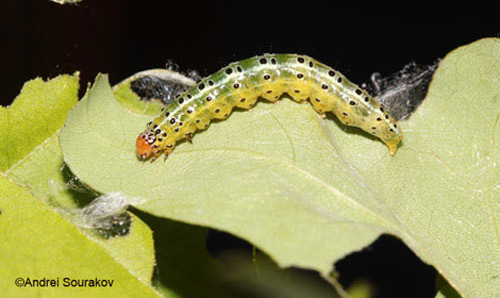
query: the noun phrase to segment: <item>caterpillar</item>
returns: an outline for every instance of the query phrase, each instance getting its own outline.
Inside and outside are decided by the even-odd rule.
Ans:
[[[265,54],[232,63],[213,74],[203,79],[199,83],[180,95],[168,106],[164,108],[159,116],[147,123],[147,129],[138,136],[136,142],[136,150],[139,158],[145,160],[152,156],[154,160],[164,153],[166,159],[173,150],[177,141],[186,138],[190,143],[195,131],[207,129],[212,119],[226,119],[234,107],[249,109],[253,107],[259,97],[275,103],[284,92],[297,102],[309,100],[314,110],[322,115],[327,112],[333,112],[340,121],[345,125],[358,127],[382,140],[388,147],[391,155],[395,154],[398,144],[402,138],[402,132],[395,121],[384,108],[365,91],[350,81],[337,71],[308,56],[293,54]]]

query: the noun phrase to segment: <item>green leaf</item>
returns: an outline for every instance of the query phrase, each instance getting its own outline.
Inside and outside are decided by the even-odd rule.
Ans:
[[[0,264],[0,286],[3,296],[7,297],[30,296],[86,296],[105,295],[128,296],[157,297],[156,293],[152,288],[138,279],[127,269],[113,259],[100,244],[91,241],[77,228],[52,209],[37,198],[33,196],[28,188],[18,186],[0,173],[0,204],[1,208],[0,223]],[[84,279],[106,279],[114,281],[112,287],[64,287],[64,278],[79,280]],[[44,279],[59,279],[59,287],[16,287],[15,282],[16,278]]]
[[[437,291],[435,298],[459,298],[461,297],[448,283],[442,276],[438,274],[436,278],[436,283],[435,283]]]
[[[134,146],[135,139],[150,118],[131,113],[116,102],[105,76],[99,77],[86,100],[80,102],[68,117],[61,139],[61,144],[65,160],[73,172],[86,183],[102,192],[119,190],[128,195],[145,199],[137,208],[156,215],[228,231],[251,242],[266,252],[282,266],[296,266],[316,269],[326,276],[336,260],[370,243],[383,232],[399,236],[422,260],[435,266],[457,291],[465,296],[492,296],[499,291],[498,267],[499,247],[500,176],[498,164],[499,119],[500,39],[485,39],[453,51],[445,57],[435,75],[425,101],[412,118],[400,123],[405,135],[402,145],[394,157],[389,156],[386,147],[379,141],[356,129],[343,127],[334,118],[322,119],[307,105],[300,105],[285,99],[279,105],[260,103],[251,111],[236,111],[228,120],[212,123],[208,130],[198,134],[191,144],[185,142],[179,145],[166,162],[142,163],[135,157]]]
[[[45,83],[41,78],[37,78],[28,82],[24,85],[20,95],[15,100],[13,104],[7,107],[0,107],[0,171],[4,171],[12,167],[20,160],[26,156],[63,126],[68,111],[77,103],[78,83],[78,72],[74,76],[66,75],[62,75]]]
[[[51,205],[68,208],[74,208],[89,202],[94,197],[69,190],[67,186],[72,176],[67,169],[65,171],[60,148],[58,134],[70,109],[77,103],[78,95],[79,79],[78,75],[71,76],[63,75],[45,82],[39,78],[26,83],[21,92],[10,107],[1,107],[0,112],[3,116],[0,120],[0,126],[8,128],[1,133],[0,146],[6,150],[6,156],[11,152],[15,157],[16,162],[10,162],[6,164],[3,170],[10,178],[19,184],[29,186],[35,195]],[[23,142],[13,140],[23,134]]]
[[[231,297],[224,288],[220,284],[223,268],[219,262],[211,257],[206,248],[206,240],[208,233],[208,229],[180,223],[162,218],[155,217],[148,214],[139,214],[155,233],[155,248],[157,252],[157,272],[152,280],[155,287],[163,291],[167,294],[174,292],[181,297]]]
[[[58,132],[54,134],[37,147],[24,158],[5,172],[11,179],[21,185],[29,186],[34,194],[50,205],[68,209],[80,207],[90,202],[95,196],[82,187],[81,189],[71,190],[77,187],[75,180],[71,173],[64,165],[60,148]]]
[[[70,108],[77,102],[78,76],[70,76],[62,75],[45,83],[38,79],[27,83],[11,107],[0,110],[5,117],[0,119],[0,126],[9,128],[16,122],[24,134],[35,134],[46,139],[25,137],[24,147],[20,148],[18,143],[13,143],[14,150],[5,145],[16,137],[17,131],[7,129],[2,141],[2,147],[15,153],[16,162],[4,165],[10,167],[4,172],[10,181],[20,186],[27,186],[32,194],[47,204],[58,208],[49,210],[55,214],[51,216],[58,216],[56,211],[65,216],[68,224],[78,207],[87,203],[96,196],[87,190],[74,190],[70,188],[76,186],[74,178],[64,165],[59,143],[59,131]],[[113,258],[117,265],[122,266],[144,284],[149,286],[155,261],[152,234],[149,228],[138,218],[132,215],[134,220],[132,226],[131,233],[125,237],[115,238],[106,240],[85,230],[80,231],[81,236],[86,235],[89,243],[96,243]],[[39,219],[27,209],[28,223],[23,222],[21,216],[16,225],[36,225]],[[0,205],[5,213],[11,212],[13,208],[19,208],[14,199],[11,205]],[[33,232],[40,241],[49,241],[43,238],[43,229],[34,228]],[[4,242],[5,245],[15,246],[22,245],[17,238],[12,238],[12,242]],[[51,246],[37,246],[28,247],[32,250],[52,250]],[[25,251],[19,251],[17,258],[21,258],[23,254],[29,259]],[[61,263],[45,264],[56,268]],[[25,148],[30,148],[30,152],[23,154]],[[4,191],[0,189],[0,195],[5,196]],[[43,268],[43,262],[36,265]],[[70,265],[77,267],[78,263]],[[17,273],[22,274],[26,269]],[[39,119],[46,119],[43,123]]]

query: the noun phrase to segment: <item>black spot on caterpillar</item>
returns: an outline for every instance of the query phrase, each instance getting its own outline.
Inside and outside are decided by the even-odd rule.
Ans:
[[[272,102],[278,100],[281,94],[286,93],[295,101],[302,102],[309,99],[314,110],[319,113],[333,112],[343,124],[358,127],[382,140],[389,148],[391,156],[396,152],[398,144],[402,138],[402,134],[397,124],[380,103],[376,101],[364,90],[344,77],[341,73],[307,56],[292,54],[265,54],[230,64],[214,74],[207,77],[184,93],[179,95],[160,115],[147,124],[147,129],[139,135],[136,141],[136,152],[143,161],[151,156],[155,159],[163,153],[166,157],[172,152],[177,141],[184,138],[191,139],[197,130],[206,129],[212,119],[226,119],[234,107],[250,109],[260,97]]]

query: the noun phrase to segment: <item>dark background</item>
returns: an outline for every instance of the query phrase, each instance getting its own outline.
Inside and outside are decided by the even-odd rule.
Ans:
[[[278,4],[242,1],[175,1],[161,0],[135,1],[85,0],[79,5],[61,5],[45,0],[30,0],[24,1],[8,0],[2,2],[0,13],[2,47],[0,47],[2,96],[1,104],[9,104],[18,93],[24,82],[37,76],[47,78],[77,70],[81,71],[82,84],[93,80],[98,72],[109,73],[111,82],[116,83],[138,71],[165,66],[166,59],[172,59],[184,69],[197,69],[202,76],[209,75],[230,62],[266,52],[283,52],[307,54],[339,70],[357,84],[367,81],[373,72],[387,74],[400,70],[407,62],[430,63],[457,47],[484,37],[499,36],[500,26],[478,27],[473,16],[460,18],[444,27],[421,27],[434,18],[443,19],[443,15],[435,16],[430,12],[419,15],[404,11],[401,15],[394,11],[387,15],[361,13],[358,9],[343,9],[332,7],[333,2],[318,3],[311,1],[294,2],[288,1]]]
[[[196,69],[204,77],[230,62],[266,52],[283,52],[307,54],[339,70],[356,83],[367,81],[372,73],[377,71],[385,75],[395,72],[411,61],[428,65],[455,48],[484,37],[499,36],[500,26],[479,26],[475,17],[462,18],[443,27],[422,26],[435,17],[431,13],[410,15],[407,11],[386,16],[362,13],[357,9],[342,9],[332,6],[333,2],[317,3],[309,1],[276,4],[239,1],[240,4],[218,1],[128,1],[84,0],[81,4],[62,6],[47,0],[29,1],[3,1],[0,14],[2,46],[0,50],[2,95],[0,103],[5,106],[12,102],[25,81],[37,77],[47,78],[80,70],[82,88],[100,72],[109,73],[112,85],[140,70],[163,67],[168,59],[172,59],[183,69]],[[354,280],[365,279],[375,285],[379,297],[397,296],[404,292],[405,297],[434,297],[435,270],[424,264],[400,241],[389,236],[384,236],[365,250],[350,256],[336,264],[343,285],[348,287]],[[206,245],[215,256],[220,251],[235,248],[249,250],[248,244],[227,234],[212,232]]]

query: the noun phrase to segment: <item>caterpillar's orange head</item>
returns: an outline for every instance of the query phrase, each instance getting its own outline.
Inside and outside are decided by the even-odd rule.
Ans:
[[[140,134],[136,140],[136,150],[137,154],[142,160],[146,160],[147,159],[151,156],[153,155],[153,151],[152,144],[154,143],[155,139],[154,133],[152,131],[146,130],[146,131]]]

